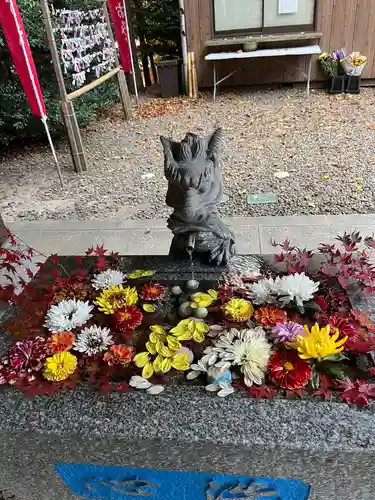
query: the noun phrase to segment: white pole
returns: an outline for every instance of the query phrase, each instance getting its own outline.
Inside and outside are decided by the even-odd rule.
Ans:
[[[184,71],[184,82],[185,94],[188,94],[188,54],[187,39],[186,26],[185,11],[184,0],[179,0],[180,16],[181,35],[182,47],[182,51]]]
[[[34,77],[27,54],[26,48],[24,42],[23,36],[23,32],[18,22],[16,13],[14,9],[13,0],[9,0],[10,8],[12,14],[18,31],[20,44],[22,48],[25,60],[29,73],[30,78],[35,95],[42,121],[44,125],[49,143],[51,148],[61,185],[61,187],[64,187],[60,166],[58,162],[56,154],[47,124],[47,117],[44,112],[36,85]]]
[[[134,86],[137,104],[139,105],[139,97],[136,78],[134,62],[132,48],[130,35],[129,24],[128,16],[127,11],[126,4],[125,0],[123,0],[123,4],[126,21],[127,31],[128,41],[130,54],[132,71],[133,76]]]

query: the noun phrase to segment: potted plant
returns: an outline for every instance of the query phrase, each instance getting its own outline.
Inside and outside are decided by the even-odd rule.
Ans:
[[[329,93],[340,93],[345,92],[345,85],[346,75],[341,73],[340,61],[345,58],[345,54],[342,50],[338,50],[331,53],[324,53],[319,57],[319,61],[324,73],[330,78]]]
[[[363,55],[359,52],[352,52],[340,61],[341,66],[347,76],[346,93],[360,93],[360,88],[361,76],[365,67],[367,63],[367,57]]]

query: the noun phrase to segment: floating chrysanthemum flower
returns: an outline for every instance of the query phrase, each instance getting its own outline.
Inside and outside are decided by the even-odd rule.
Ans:
[[[263,279],[251,284],[247,285],[247,288],[249,296],[256,305],[271,304],[277,303],[277,299],[279,294],[281,278],[274,279],[270,278],[268,279]]]
[[[48,345],[48,350],[53,353],[70,350],[72,348],[76,338],[72,332],[60,332],[54,334],[49,338]]]
[[[147,350],[152,354],[159,354],[164,355],[170,351],[176,351],[182,348],[182,345],[179,341],[177,337],[172,334],[172,331],[168,334],[163,327],[159,325],[154,325],[150,327],[151,333],[150,331],[149,340],[146,344]]]
[[[135,306],[124,307],[119,309],[114,313],[113,317],[113,321],[116,328],[117,329],[122,332],[133,330],[142,323],[143,315],[141,311]]]
[[[336,329],[332,335],[330,335],[331,329],[330,324],[321,329],[317,323],[311,328],[311,332],[306,325],[305,328],[306,336],[298,336],[295,342],[291,342],[287,343],[288,347],[297,349],[300,359],[321,359],[338,354],[343,351],[344,345],[348,339],[348,337],[344,337],[343,339],[339,339],[339,333]]]
[[[108,363],[109,366],[118,365],[116,364],[126,365],[130,363],[134,355],[135,351],[133,346],[123,345],[114,345],[110,347],[109,351],[104,354],[103,360]]]
[[[154,301],[160,299],[164,296],[165,290],[165,289],[162,285],[155,283],[149,283],[144,285],[143,285],[140,290],[140,296],[142,300],[150,301]]]
[[[295,302],[297,306],[302,307],[304,302],[308,302],[314,298],[314,294],[318,291],[319,283],[313,281],[303,273],[296,273],[296,274],[285,276],[280,280],[279,289],[279,300],[284,307],[292,302]]]
[[[267,305],[269,306],[261,306],[255,313],[255,318],[258,323],[265,327],[272,327],[279,323],[285,323],[287,319],[287,315],[286,311],[275,306]]]
[[[39,371],[42,367],[42,363],[45,359],[47,355],[47,343],[46,338],[38,337],[21,340],[15,343],[7,354],[2,360],[1,365],[18,377],[23,378]]]
[[[202,308],[206,308],[210,306],[213,302],[217,300],[218,296],[218,294],[216,290],[210,290],[206,291],[208,292],[206,293],[199,292],[193,295],[193,300],[190,306],[194,309],[204,307]]]
[[[196,319],[186,319],[179,322],[177,326],[173,328],[170,332],[172,334],[180,341],[190,340],[194,340],[195,342],[200,343],[204,341],[206,335],[209,331],[209,326],[202,321]]]
[[[93,303],[98,306],[99,310],[105,314],[113,314],[117,310],[123,307],[129,306],[136,305],[138,300],[138,296],[137,291],[135,287],[128,287],[124,288],[121,284],[102,291],[99,297]]]
[[[271,336],[274,339],[275,343],[281,343],[287,341],[292,342],[296,341],[298,336],[304,336],[305,334],[304,328],[301,324],[293,322],[289,322],[287,323],[277,323],[275,327],[272,329]]]
[[[143,352],[135,355],[134,361],[137,367],[142,368],[142,376],[146,379],[150,378],[155,373],[167,373],[173,368],[179,371],[185,371],[189,369],[189,357],[188,353],[181,353],[171,352],[171,355],[165,356],[159,354],[153,359],[149,352]]]
[[[343,338],[346,336],[351,340],[355,340],[358,338],[358,334],[357,329],[351,317],[343,317],[334,315],[322,314],[317,314],[316,316],[320,325],[323,326],[329,324],[333,332],[336,328],[339,332],[339,338]]]
[[[70,331],[78,327],[84,326],[92,316],[91,312],[94,306],[89,303],[78,300],[63,300],[56,305],[51,306],[46,316],[46,320],[44,324],[45,327],[52,332],[59,332]]]
[[[228,301],[223,307],[224,314],[226,318],[235,322],[244,322],[250,319],[253,314],[254,310],[252,304],[243,299],[235,298]]]
[[[107,350],[110,345],[114,344],[112,336],[110,331],[108,328],[104,328],[97,326],[90,326],[92,327],[84,328],[77,336],[77,338],[74,344],[74,350],[84,353],[89,356],[93,356]]]
[[[230,330],[227,335],[221,336],[217,342],[214,349],[218,352],[221,361],[217,366],[225,370],[232,366],[239,366],[244,376],[244,382],[250,388],[254,383],[260,385],[264,382],[265,375],[270,357],[271,351],[271,345],[268,343],[265,332],[262,328],[258,328],[239,331],[235,329]]]
[[[108,269],[94,276],[92,282],[92,286],[97,290],[102,290],[110,288],[124,283],[126,276],[122,271]]]
[[[286,351],[284,352],[276,352],[269,363],[270,370],[269,375],[272,381],[277,385],[282,388],[290,390],[297,390],[303,388],[308,383],[311,378],[312,374],[311,368],[308,362],[299,358],[297,353],[292,351]]]
[[[68,352],[58,352],[51,357],[46,360],[43,375],[47,380],[58,382],[64,380],[74,373],[76,369],[77,365],[77,357]]]

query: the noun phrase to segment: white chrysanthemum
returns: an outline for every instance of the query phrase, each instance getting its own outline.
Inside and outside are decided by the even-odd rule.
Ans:
[[[90,356],[93,356],[103,351],[106,351],[110,345],[114,344],[113,338],[109,329],[96,326],[90,326],[92,327],[85,328],[78,334],[76,340],[74,344],[74,349],[82,353],[84,353]]]
[[[94,306],[87,301],[74,300],[62,300],[56,305],[51,306],[51,307],[47,313],[44,325],[49,331],[53,332],[70,331],[78,327],[84,326],[92,316],[91,312]]]
[[[126,275],[120,271],[116,270],[112,270],[108,269],[98,274],[93,278],[92,282],[92,286],[97,290],[101,290],[111,288],[112,286],[119,285],[123,283],[126,277]]]
[[[319,283],[313,281],[304,273],[298,274],[298,273],[281,278],[279,294],[279,300],[283,306],[284,306],[294,301],[298,306],[302,307],[303,303],[313,299],[316,292],[318,291]]]
[[[277,303],[277,296],[279,295],[281,279],[279,278],[274,279],[270,278],[260,280],[247,286],[249,297],[255,305],[272,304]]]
[[[223,351],[220,355],[222,362],[219,366],[225,367],[224,363],[234,366],[240,366],[241,371],[244,375],[244,382],[250,388],[254,383],[260,385],[264,382],[264,379],[271,353],[271,346],[267,340],[265,331],[260,326],[258,328],[240,331],[233,329],[230,332],[234,339],[229,345],[227,343],[231,337],[227,337]]]

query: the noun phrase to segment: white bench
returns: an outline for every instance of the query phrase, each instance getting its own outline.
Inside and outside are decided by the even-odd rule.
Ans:
[[[219,80],[217,78],[216,61],[239,59],[239,60],[256,58],[293,56],[306,55],[311,55],[307,74],[303,73],[307,79],[307,96],[310,92],[310,87],[312,64],[314,56],[322,54],[319,45],[307,45],[309,46],[274,49],[265,49],[246,52],[225,52],[211,53],[206,56],[205,60],[214,62],[213,75],[214,93],[213,98],[215,103],[216,99],[217,89],[219,85],[241,69],[242,69],[242,66]]]

